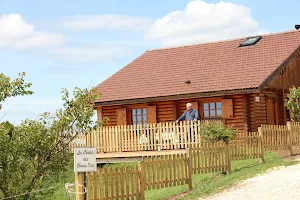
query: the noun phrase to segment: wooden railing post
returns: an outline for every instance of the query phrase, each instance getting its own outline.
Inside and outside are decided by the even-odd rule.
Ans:
[[[75,174],[75,183],[78,183],[76,184],[77,186],[75,187],[76,195],[76,200],[84,200],[84,195],[86,194],[82,194],[83,192],[83,187],[78,186],[77,184],[83,185],[84,181],[84,173],[80,172],[76,173]]]
[[[265,162],[264,154],[263,135],[262,128],[260,127],[258,127],[259,137],[260,143],[259,141],[260,147],[260,152],[261,150],[260,155],[261,162]]]
[[[192,150],[193,149],[189,148],[187,150],[187,171],[188,169],[187,173],[188,177],[187,176],[188,180],[188,189],[191,190],[192,188]]]
[[[227,163],[227,168],[226,173],[229,174],[231,173],[231,157],[230,146],[230,142],[229,144],[225,143],[225,158],[227,159],[225,159]]]
[[[144,169],[143,162],[138,162],[137,165],[138,171],[139,187],[139,191],[136,192],[140,193],[138,195],[138,199],[140,200],[144,200],[145,198],[145,193],[144,195],[145,187],[145,174]]]
[[[293,136],[294,134],[292,130],[291,124],[290,120],[288,123],[287,121],[288,135],[288,143],[289,147],[290,155],[294,155],[292,147],[293,143],[293,138],[294,138]]]

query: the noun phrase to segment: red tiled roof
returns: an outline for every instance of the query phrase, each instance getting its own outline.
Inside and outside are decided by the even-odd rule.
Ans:
[[[173,95],[197,93],[238,89],[257,88],[297,49],[300,45],[300,31],[295,31],[286,32],[273,34],[263,35],[261,40],[253,46],[243,47],[237,47],[247,38],[241,38],[232,40],[200,44],[196,45],[178,47],[159,49],[147,51],[96,87],[103,93],[101,97],[97,102],[124,100],[141,98],[158,97]],[[190,84],[185,83],[186,80],[191,80]]]

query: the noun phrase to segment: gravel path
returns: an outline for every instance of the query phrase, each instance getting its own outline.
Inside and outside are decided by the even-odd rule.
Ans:
[[[232,188],[228,190],[216,194],[206,198],[201,198],[198,200],[300,200],[300,164],[286,167],[280,167],[259,176],[242,181]]]

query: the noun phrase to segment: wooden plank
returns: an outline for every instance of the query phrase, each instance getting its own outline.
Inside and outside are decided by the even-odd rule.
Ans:
[[[121,199],[124,199],[124,177],[123,179],[124,173],[124,167],[120,167],[120,192],[121,194],[120,195]]]
[[[92,173],[93,183],[93,199],[96,200],[97,198],[97,179],[96,181],[97,177],[96,179],[97,175],[97,173],[95,172]]]
[[[110,182],[109,186],[110,185],[109,187],[110,191],[110,197],[112,200],[114,195],[113,190],[114,186],[113,181],[113,168],[110,168],[109,172]]]
[[[104,181],[105,191],[104,189],[105,195],[105,199],[108,199],[109,197],[109,193],[108,195],[109,190],[108,189],[108,177],[107,168],[104,168]]]
[[[156,165],[155,167],[155,162],[156,158],[152,157],[151,158],[150,162],[151,164],[151,180],[152,188],[155,189],[156,188],[155,179],[155,170],[157,170]]]
[[[147,123],[154,123],[158,122],[155,120],[157,120],[156,113],[156,106],[148,106],[147,109]]]
[[[120,109],[116,109],[116,115],[117,121],[117,125],[127,125],[127,117],[126,108],[118,108]]]
[[[130,148],[131,146],[130,151],[134,151],[135,150],[134,141],[134,127],[132,124],[130,127],[130,135],[131,133],[130,142]]]
[[[129,188],[129,178],[130,180],[129,168],[127,167],[125,167],[125,172],[126,170],[125,177],[125,181],[126,195],[126,199],[129,200],[130,195]]]
[[[232,99],[223,99],[221,100],[222,106],[222,118],[226,119],[230,118],[229,119],[233,117],[233,103]]]
[[[165,155],[161,155],[159,160],[160,160],[161,167],[161,171],[160,182],[161,182],[160,187],[163,188],[164,188],[165,175],[164,170],[165,172]]]
[[[152,186],[151,182],[150,181],[150,161],[151,157],[147,157],[146,160],[148,162],[145,163],[147,167],[146,173],[146,177],[147,181],[148,190],[151,190]]]
[[[131,191],[131,199],[134,200],[134,195],[135,191],[133,190],[135,190],[134,185],[134,177],[135,179],[134,174],[135,174],[131,169],[129,174],[130,174]]]
[[[165,165],[164,170],[164,178],[165,176],[164,180],[165,182],[164,187],[168,187],[168,183],[169,179],[168,174],[168,166],[169,162],[168,161],[169,155],[164,155],[164,167]]]

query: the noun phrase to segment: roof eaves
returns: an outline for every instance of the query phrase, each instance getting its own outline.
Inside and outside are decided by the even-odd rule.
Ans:
[[[162,96],[158,97],[138,98],[133,99],[115,100],[109,101],[95,102],[94,106],[96,107],[99,106],[118,105],[133,104],[140,103],[155,102],[159,101],[176,100],[183,99],[200,98],[229,95],[240,94],[244,94],[259,93],[258,88],[245,88],[243,89],[238,89],[230,90],[218,91],[206,92],[198,93],[186,94],[178,95]]]
[[[268,83],[272,81],[282,70],[288,66],[289,66],[289,65],[297,56],[298,55],[300,54],[300,44],[296,49],[282,64],[266,78],[258,87],[259,91],[261,91],[266,87]]]

